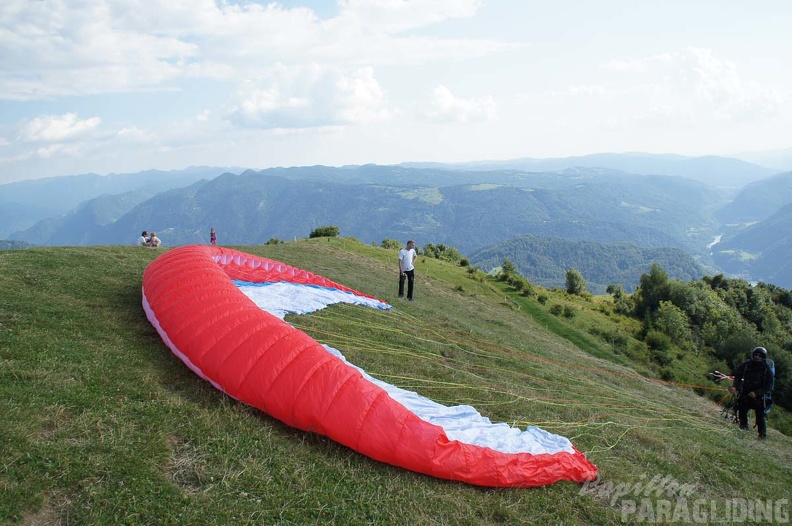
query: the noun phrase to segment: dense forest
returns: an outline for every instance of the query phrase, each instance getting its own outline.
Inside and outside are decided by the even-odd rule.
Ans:
[[[692,386],[699,394],[723,397],[721,395],[694,387],[703,383],[712,371],[731,372],[750,355],[755,346],[764,346],[775,363],[774,403],[788,410],[792,410],[792,382],[789,375],[792,364],[792,291],[761,282],[754,285],[744,280],[727,278],[721,274],[688,281],[671,279],[660,264],[653,263],[649,272],[641,275],[639,286],[633,294],[626,293],[622,285],[612,283],[607,290],[612,300],[606,305],[600,303],[598,308],[606,312],[614,321],[613,328],[598,331],[597,335],[611,343],[615,353],[625,357],[635,364],[654,372],[663,380]],[[503,263],[498,277],[526,296],[535,296],[541,304],[545,298],[539,287],[520,274],[515,265],[507,259]],[[593,302],[582,274],[574,268],[567,271],[566,293],[584,302]],[[559,315],[574,317],[572,309],[557,306]],[[786,433],[792,431],[792,424],[785,415],[781,426]],[[632,322],[619,323],[619,316]]]
[[[603,294],[610,283],[620,283],[627,292],[634,292],[639,284],[640,275],[649,269],[652,263],[659,263],[672,278],[686,280],[701,278],[707,271],[689,255],[679,248],[648,248],[629,243],[613,244],[582,240],[576,240],[527,234],[515,237],[478,250],[470,255],[471,262],[487,271],[499,266],[504,259],[511,261],[520,273],[528,278],[533,283],[548,288],[563,287],[566,271],[574,267],[586,277],[589,291],[595,294]]]
[[[671,280],[660,265],[654,264],[649,273],[642,275],[639,288],[630,300],[623,296],[617,298],[618,290],[614,290],[614,299],[623,311],[643,320],[644,338],[657,361],[682,360],[690,353],[706,356],[715,365],[724,361],[730,371],[747,357],[753,347],[760,346],[767,348],[776,365],[775,403],[788,409],[792,409],[792,385],[788,376],[792,363],[792,291],[761,282],[753,285],[743,280],[727,278],[722,275],[706,276],[696,281]]]

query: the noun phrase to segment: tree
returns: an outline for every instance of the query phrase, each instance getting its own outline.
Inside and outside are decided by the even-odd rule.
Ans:
[[[620,284],[609,284],[606,289],[607,293],[613,296],[614,301],[621,299],[625,293],[623,286]]]
[[[507,282],[511,279],[516,275],[519,275],[513,262],[506,258],[504,258],[500,271],[497,276],[498,280]]]
[[[516,267],[514,263],[505,257],[501,268],[501,272],[505,274],[512,274],[516,272]]]
[[[312,231],[311,231],[309,236],[310,238],[325,237],[338,237],[340,232],[339,228],[335,226],[324,226],[322,227],[318,227]]]
[[[661,301],[655,315],[654,323],[656,327],[670,337],[675,344],[681,347],[685,347],[689,346],[692,338],[692,333],[690,329],[688,316],[684,312],[670,301]]]
[[[632,295],[625,293],[623,286],[620,284],[611,284],[607,287],[606,292],[612,295],[613,299],[614,311],[621,314],[629,315],[635,312],[635,306]]]
[[[385,238],[381,244],[381,248],[395,250],[399,250],[403,247],[400,241],[388,238]]]
[[[661,300],[668,300],[670,291],[669,280],[668,276],[664,269],[657,263],[652,263],[649,274],[642,274],[640,278],[640,284],[635,294],[636,313],[641,317],[646,314],[654,312],[659,307]]]
[[[582,295],[587,292],[587,284],[581,273],[577,270],[573,268],[569,268],[566,274],[566,289],[569,294]]]
[[[437,259],[448,261],[454,263],[458,263],[462,258],[460,251],[456,248],[452,246],[447,246],[443,244],[439,244],[435,245],[430,243],[424,246],[423,251],[424,255]]]

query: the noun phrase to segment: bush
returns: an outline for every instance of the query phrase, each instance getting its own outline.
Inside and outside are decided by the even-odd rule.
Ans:
[[[625,293],[623,286],[620,284],[609,284],[606,289],[606,293],[611,294],[615,300],[621,298]]]
[[[458,249],[452,246],[447,246],[443,244],[439,244],[435,245],[430,243],[423,246],[423,252],[425,256],[455,263],[459,263],[462,258],[462,256]]]
[[[672,341],[669,336],[659,331],[654,330],[650,330],[644,339],[647,345],[651,350],[660,351],[668,351],[672,345]]]
[[[559,316],[563,313],[564,309],[562,305],[558,304],[553,304],[550,308],[549,312],[553,315],[555,316]]]
[[[635,312],[635,303],[632,295],[623,294],[618,297],[614,296],[614,311],[617,313],[626,315]]]
[[[386,238],[381,243],[381,248],[393,250],[399,250],[402,248],[402,244],[397,240]]]
[[[566,290],[569,294],[578,295],[583,295],[587,290],[587,284],[581,273],[577,270],[573,268],[569,268],[566,274]]]
[[[531,288],[532,286],[529,280],[523,276],[517,275],[509,275],[506,280],[509,285],[519,292]]]
[[[474,280],[480,283],[484,283],[488,275],[483,272],[476,266],[471,266],[466,269],[469,278]]]
[[[632,341],[630,345],[627,347],[626,354],[632,360],[645,365],[649,365],[650,361],[650,351],[644,342],[638,341]]]
[[[340,233],[339,227],[333,226],[323,226],[315,229],[311,232],[309,236],[310,238],[329,237],[338,237]]]
[[[270,238],[266,243],[266,245],[273,245],[281,243],[283,243],[284,242],[277,238],[272,237],[274,238]]]
[[[673,360],[669,352],[672,347],[672,342],[670,337],[663,333],[655,330],[650,330],[646,336],[645,341],[650,350],[651,360],[662,366],[668,366]]]

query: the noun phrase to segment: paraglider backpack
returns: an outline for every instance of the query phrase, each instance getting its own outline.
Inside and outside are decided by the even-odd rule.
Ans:
[[[765,359],[766,366],[771,370],[772,380],[770,388],[764,395],[765,401],[765,413],[767,413],[773,404],[772,393],[774,389],[775,379],[775,365],[773,360],[769,358]]]

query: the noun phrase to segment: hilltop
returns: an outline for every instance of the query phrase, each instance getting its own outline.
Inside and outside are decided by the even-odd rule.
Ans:
[[[378,377],[447,405],[468,403],[490,418],[522,427],[533,425],[566,436],[600,468],[601,484],[595,493],[568,482],[531,490],[487,489],[430,478],[373,461],[323,437],[294,430],[226,396],[195,375],[165,347],[142,313],[140,287],[143,270],[161,251],[121,246],[37,248],[0,252],[0,410],[4,416],[0,429],[0,523],[316,524],[621,524],[624,499],[605,490],[664,479],[690,490],[674,493],[667,484],[650,493],[651,500],[703,499],[717,507],[736,497],[777,501],[787,498],[792,481],[792,441],[772,427],[764,443],[722,419],[716,403],[724,388],[700,376],[681,383],[662,381],[651,367],[640,367],[591,330],[630,333],[630,321],[608,314],[609,297],[578,299],[559,291],[543,290],[544,302],[518,294],[506,284],[443,261],[419,257],[415,303],[396,301],[395,252],[348,239],[319,238],[261,246],[234,247],[314,272],[393,303],[392,312],[337,305],[313,315],[286,319],[308,334],[343,351],[349,360]],[[553,316],[555,304],[568,309],[574,316]]]

